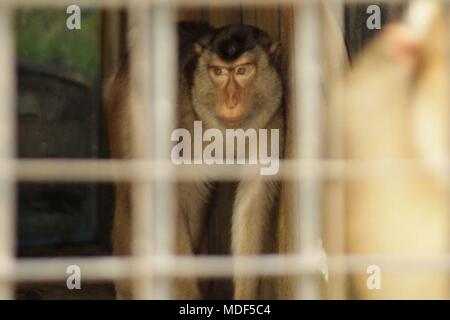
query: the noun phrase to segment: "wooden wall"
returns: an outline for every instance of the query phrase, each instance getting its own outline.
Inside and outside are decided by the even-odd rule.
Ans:
[[[293,28],[292,21],[292,6],[285,6],[273,5],[261,7],[251,6],[252,0],[246,0],[246,5],[235,8],[229,8],[205,7],[196,9],[190,8],[181,8],[178,13],[178,21],[205,21],[217,27],[229,24],[237,24],[241,23],[254,25],[268,32],[274,40],[282,42],[287,56],[290,51]],[[121,53],[126,50],[126,16],[125,12],[105,11],[103,15],[102,24],[103,59],[104,75],[108,76],[116,66]],[[368,15],[366,11],[368,4],[352,4],[345,6],[345,41],[352,60],[365,44],[376,34],[379,30],[368,30],[365,25]],[[382,11],[382,24],[398,19],[405,5],[392,4],[373,3],[379,5]]]
[[[251,2],[251,1],[246,1],[249,5],[233,8],[225,8],[209,7],[198,9],[181,9],[179,13],[179,20],[200,21],[208,22],[213,26],[218,27],[230,24],[239,24],[241,23],[254,25],[259,27],[269,33],[273,39],[278,41],[282,38],[281,34],[282,26],[282,11],[278,5],[274,5],[262,7],[249,6]]]

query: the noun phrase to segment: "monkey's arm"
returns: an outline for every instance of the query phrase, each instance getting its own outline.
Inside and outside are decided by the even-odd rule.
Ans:
[[[208,201],[211,195],[211,187],[209,183],[199,181],[191,183],[179,183],[177,186],[178,198],[177,217],[177,237],[176,241],[177,247],[177,254],[182,255],[191,255],[198,254],[205,239],[203,239],[207,233],[205,229],[207,224],[207,207]],[[202,297],[198,283],[198,279],[192,278],[179,278],[175,280],[175,299],[201,299]]]
[[[266,243],[270,238],[270,232],[274,232],[272,224],[274,222],[273,215],[273,209],[279,190],[279,183],[274,181],[255,180],[251,181],[240,181],[238,188],[233,212],[232,223],[232,251],[233,255],[253,255],[263,253]],[[249,278],[239,277],[235,277],[234,281],[235,289],[234,298],[239,300],[244,299],[256,299],[260,298],[259,293],[260,279],[256,277]]]

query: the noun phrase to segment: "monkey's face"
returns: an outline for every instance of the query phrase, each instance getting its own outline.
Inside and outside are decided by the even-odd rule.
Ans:
[[[215,111],[218,118],[221,121],[228,127],[233,127],[237,126],[245,120],[250,110],[248,104],[249,96],[252,91],[255,78],[257,71],[257,67],[256,62],[252,54],[247,53],[236,60],[231,62],[227,62],[214,55],[208,64],[208,75],[215,88],[216,94],[216,100]]]
[[[228,128],[236,128],[263,127],[269,120],[280,105],[282,93],[281,80],[274,63],[280,47],[279,43],[272,43],[268,35],[254,27],[238,25],[221,28],[206,44],[196,44],[195,49],[198,55],[198,59],[193,78],[192,99],[195,110],[199,117],[207,126],[221,129]]]
[[[200,117],[208,126],[231,128],[251,126],[253,122],[257,121],[260,126],[264,125],[266,120],[251,120],[256,117],[260,118],[264,115],[271,115],[277,109],[280,104],[282,88],[279,76],[263,49],[258,46],[253,49],[245,52],[234,60],[229,61],[222,59],[215,53],[207,50],[201,55],[194,79],[193,98],[196,110]]]

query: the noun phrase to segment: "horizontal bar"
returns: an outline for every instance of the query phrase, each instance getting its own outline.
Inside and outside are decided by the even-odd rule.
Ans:
[[[153,5],[163,5],[172,4],[173,6],[192,7],[206,6],[213,7],[248,6],[281,5],[289,5],[299,1],[291,0],[254,0],[250,1],[240,0],[226,0],[222,1],[200,0],[76,0],[78,1],[70,0],[2,0],[2,5],[16,7],[63,7],[75,4],[82,7],[102,7],[115,8],[129,6],[137,6],[141,7]],[[376,3],[404,3],[413,0],[377,0]],[[362,3],[372,4],[374,0],[347,0],[345,3],[353,4]],[[312,3],[322,1],[320,0],[301,0],[302,3]],[[335,0],[326,0],[331,1]]]
[[[35,182],[57,181],[62,182],[105,182],[130,181],[143,182],[151,180],[170,180],[174,178],[180,181],[191,181],[201,179],[232,181],[237,178],[248,179],[260,176],[260,165],[184,165],[176,166],[167,161],[151,160],[47,160],[43,159],[29,160],[19,159],[11,162],[8,166],[0,159],[0,182],[7,173],[3,168],[14,168],[18,181]],[[447,181],[450,162],[444,161],[430,165],[417,160],[406,160],[399,160],[288,160],[280,161],[280,167],[278,173],[274,175],[261,176],[265,179],[275,179],[292,180],[301,179],[309,176],[313,173],[321,179],[336,179],[340,178],[351,179],[366,177],[386,177],[431,174],[437,178]]]
[[[81,271],[81,280],[90,282],[107,281],[132,277],[141,278],[140,270],[145,270],[145,266],[152,266],[153,277],[186,277],[221,278],[234,275],[245,276],[274,276],[308,274],[318,273],[325,263],[330,273],[337,274],[348,274],[358,272],[366,272],[367,267],[371,265],[380,265],[384,271],[396,272],[441,271],[450,271],[450,256],[372,255],[340,255],[328,256],[325,261],[321,255],[309,254],[310,255],[268,255],[245,257],[217,256],[171,256],[146,258],[107,257],[69,258],[18,258],[13,280],[20,282],[36,282],[59,281],[67,279],[66,271],[68,266],[75,265],[79,266]]]

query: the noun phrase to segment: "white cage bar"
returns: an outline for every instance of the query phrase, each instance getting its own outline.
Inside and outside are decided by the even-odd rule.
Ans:
[[[151,19],[149,10],[145,7],[129,7],[129,28],[133,30],[129,42],[131,75],[131,81],[134,92],[134,105],[132,116],[134,126],[133,135],[133,147],[138,157],[145,160],[151,160],[151,150],[149,124],[149,116],[152,103],[151,88],[151,63],[149,58],[152,53],[152,41],[149,31],[151,27]],[[132,191],[131,200],[133,209],[132,226],[132,254],[136,259],[136,263],[130,265],[130,270],[136,274],[131,280],[132,295],[137,299],[149,299],[153,297],[152,274],[152,266],[145,263],[146,259],[153,254],[152,211],[152,189],[149,181],[132,181]]]
[[[152,51],[154,57],[152,65],[153,69],[152,77],[153,89],[153,102],[151,111],[153,159],[170,161],[169,157],[172,145],[170,137],[175,125],[176,80],[177,64],[176,46],[177,38],[175,24],[175,13],[173,7],[169,4],[154,6],[152,14],[153,46]],[[155,247],[154,254],[163,257],[174,255],[175,236],[174,202],[177,200],[172,197],[175,191],[172,183],[173,175],[170,165],[167,169],[168,180],[154,183],[152,187],[153,217],[152,221],[153,231],[155,235]],[[155,299],[171,299],[171,286],[168,278],[164,279],[156,278],[154,285]]]
[[[344,90],[344,79],[346,62],[341,54],[332,54],[330,65],[335,66],[329,75],[335,85],[333,93],[333,101],[330,101],[329,112],[329,118],[334,120],[329,122],[329,134],[325,137],[330,143],[330,156],[333,159],[344,159],[344,117],[342,105],[342,99]],[[325,217],[326,225],[323,231],[329,245],[328,251],[331,255],[336,254],[344,254],[345,250],[345,200],[344,179],[342,173],[339,173],[337,178],[329,182],[328,196],[326,200],[329,204],[329,208],[333,208],[332,213]],[[335,285],[331,287],[328,293],[330,298],[335,299],[347,299],[347,294],[345,284],[345,276],[336,274],[330,274],[330,279],[333,279]],[[335,18],[339,27],[343,35],[345,31],[345,19],[344,0],[336,0],[330,6],[331,10],[330,14]],[[330,49],[340,53],[341,48],[332,45]],[[345,269],[345,263],[342,259],[341,269]]]
[[[450,179],[445,174],[450,165],[450,161],[437,162],[425,167],[422,162],[414,160],[369,161],[363,160],[319,160],[314,162],[308,161],[285,160],[280,162],[280,171],[274,175],[261,177],[259,165],[237,165],[233,166],[209,165],[198,165],[186,167],[177,167],[173,168],[173,164],[162,161],[146,160],[28,160],[22,159],[15,162],[16,175],[17,181],[42,182],[50,180],[56,181],[93,182],[167,180],[171,177],[170,168],[174,170],[178,180],[187,181],[199,179],[199,175],[206,175],[207,179],[231,181],[241,177],[248,179],[258,177],[262,179],[274,179],[293,180],[302,179],[313,171],[323,179],[327,178],[334,179],[351,179],[372,176],[395,175],[399,176],[406,175],[418,175],[428,172],[435,172],[442,175],[442,179]]]
[[[288,275],[306,275],[317,274],[317,269],[323,261],[316,255],[292,254],[283,256],[273,255],[238,257],[232,259],[228,257],[210,256],[186,257],[159,257],[153,256],[144,261],[145,265],[155,266],[152,270],[152,276],[166,278],[172,276],[195,277],[206,277],[210,278],[240,275],[244,276],[249,275],[273,276]],[[142,276],[142,272],[131,268],[132,264],[143,263],[141,258],[98,257],[65,257],[63,258],[33,258],[19,259],[17,263],[17,271],[13,274],[12,281],[23,282],[37,282],[67,280],[67,275],[65,271],[68,265],[78,264],[83,271],[83,281],[99,281],[123,279]],[[402,256],[394,255],[336,255],[327,257],[327,262],[330,272],[341,274],[349,274],[366,270],[367,266],[371,264],[382,265],[385,271],[404,272],[405,268],[411,271],[421,271],[428,270],[436,272],[450,269],[450,256],[422,256],[406,255]],[[238,269],[234,268],[236,262],[240,265]],[[345,268],[341,267],[345,262]]]
[[[142,6],[158,5],[162,4],[165,5],[170,4],[176,7],[194,7],[205,6],[226,7],[244,5],[252,6],[277,5],[289,5],[294,4],[298,1],[292,0],[253,0],[248,2],[244,0],[230,0],[222,1],[200,0],[78,0],[77,5],[85,7],[103,7],[114,8],[131,6],[144,7]],[[2,2],[11,6],[18,7],[26,6],[27,7],[62,7],[74,4],[72,0],[3,0]],[[371,4],[375,1],[367,0],[345,0],[346,4]],[[377,0],[376,3],[391,3],[389,4],[404,3],[411,0]],[[301,4],[316,3],[324,0],[301,0]],[[330,2],[342,1],[340,0],[327,0]]]
[[[322,133],[321,125],[321,83],[320,76],[322,59],[320,47],[321,39],[321,19],[320,2],[294,6],[294,30],[295,34],[294,43],[295,60],[294,65],[296,77],[295,82],[295,92],[294,96],[296,117],[296,144],[297,158],[306,161],[315,161],[321,158],[321,147]],[[296,206],[298,211],[294,222],[298,229],[296,233],[296,249],[299,253],[312,254],[318,250],[318,245],[321,238],[321,182],[315,171],[310,171],[296,187],[298,193]],[[315,276],[302,276],[297,284],[296,299],[321,299],[320,283]]]
[[[15,256],[15,192],[14,169],[15,147],[15,101],[16,97],[15,80],[15,57],[13,13],[9,8],[5,8],[0,6],[0,42],[2,46],[0,53],[0,95],[2,102],[0,106],[0,158],[3,163],[0,169],[0,299],[10,299],[14,297],[14,285],[11,281]]]

